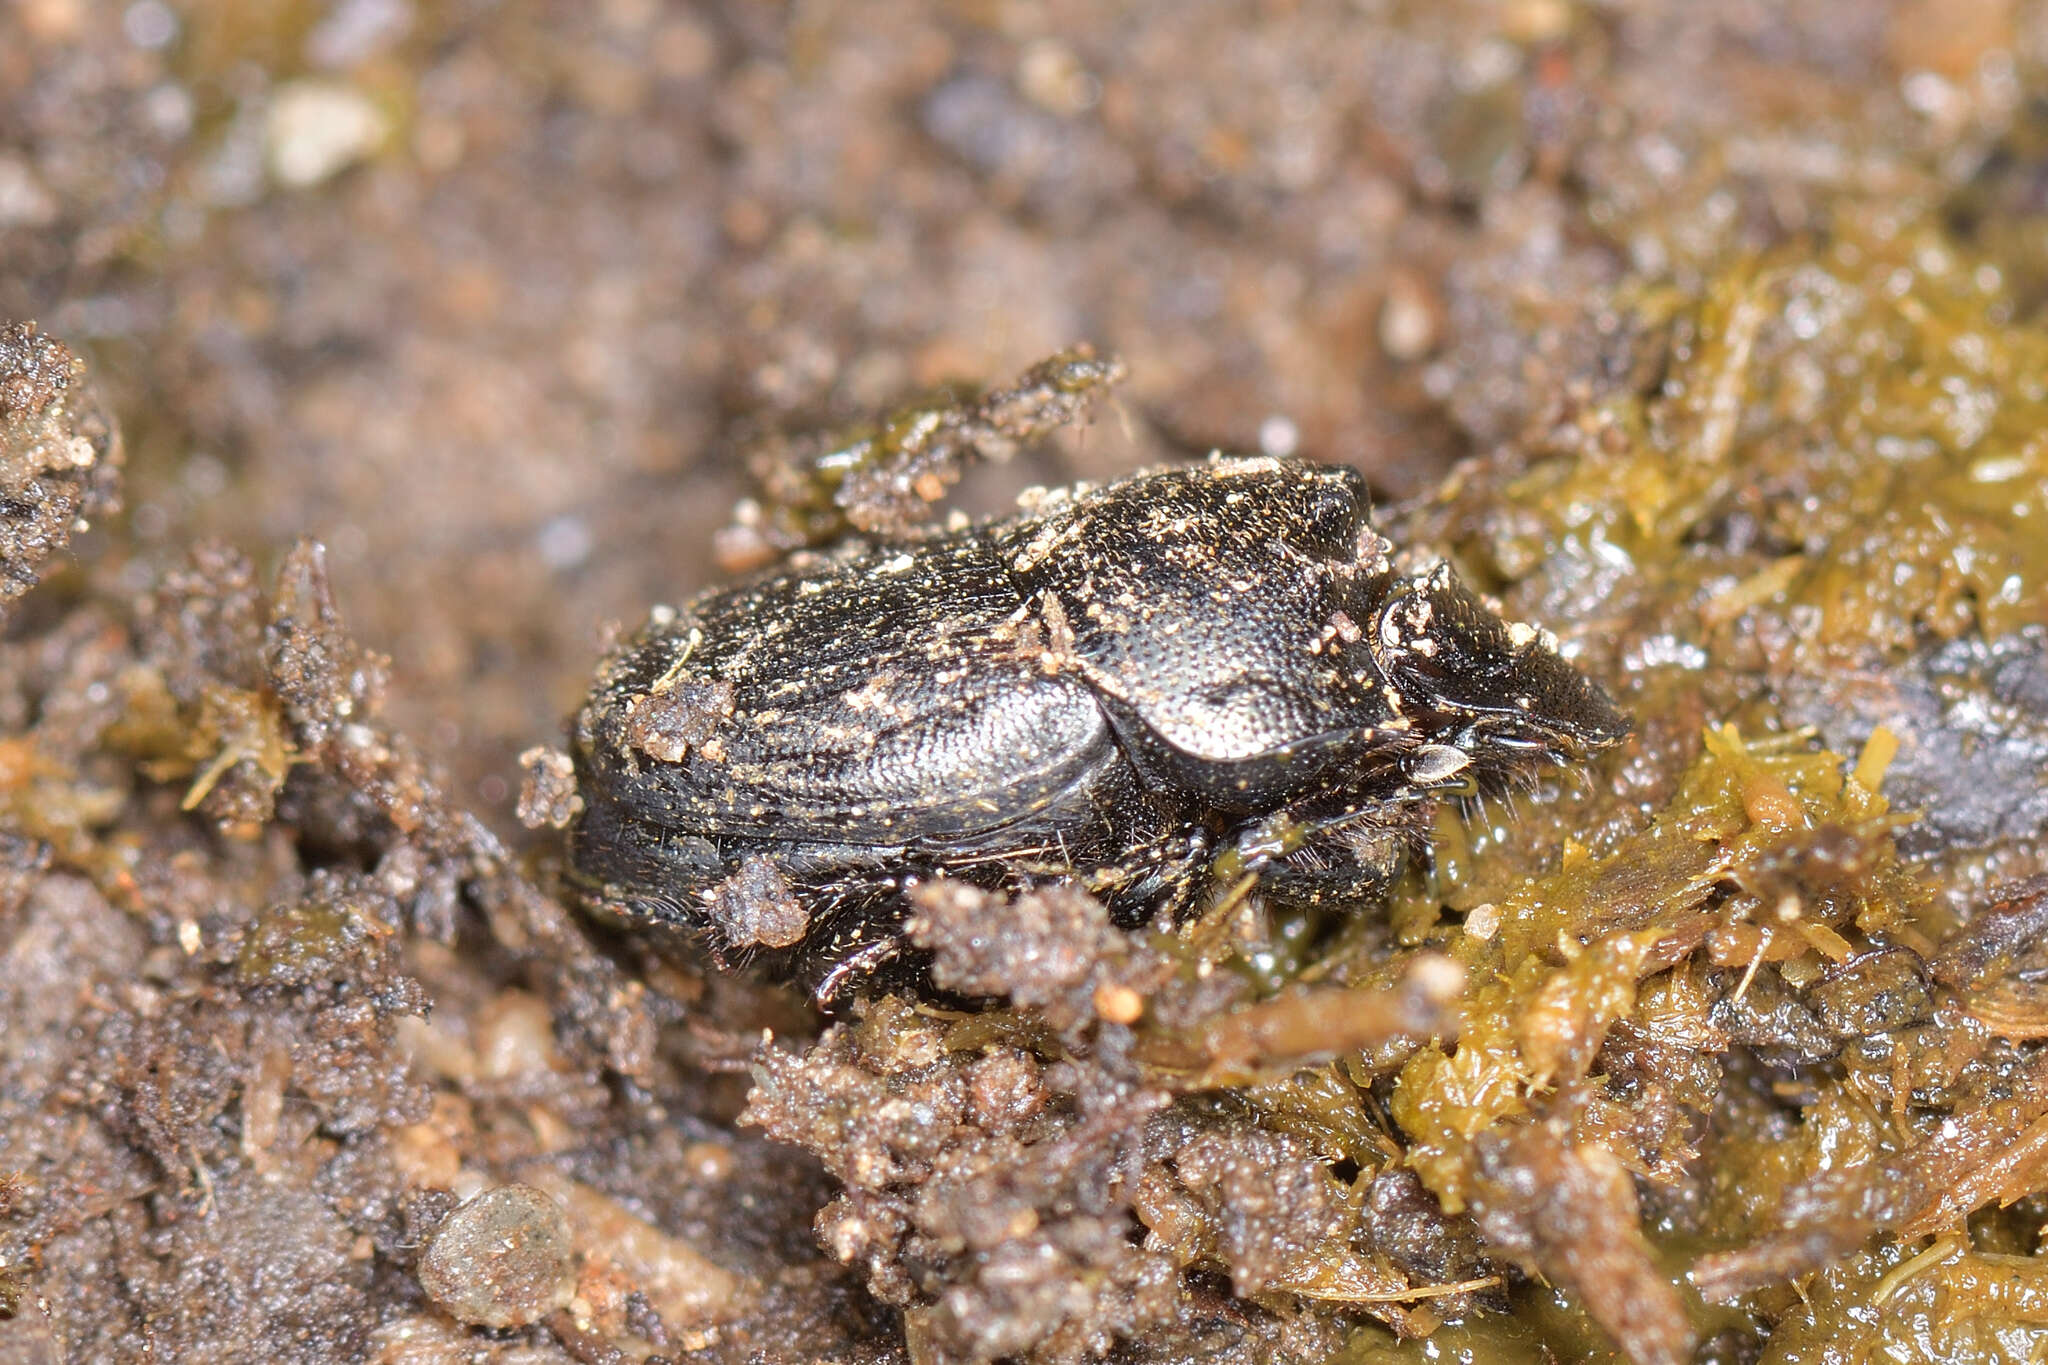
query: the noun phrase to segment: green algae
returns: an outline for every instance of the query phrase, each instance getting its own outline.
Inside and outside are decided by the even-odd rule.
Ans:
[[[1919,964],[1957,931],[1958,882],[1972,850],[1951,845],[1909,858],[1898,841],[1925,811],[1888,801],[1882,778],[1901,741],[1881,724],[1823,746],[1783,698],[1832,694],[1844,676],[1881,679],[1949,643],[2039,639],[2048,610],[2048,330],[2018,321],[2002,271],[1933,230],[1844,229],[1836,239],[1788,245],[1731,267],[1688,309],[1664,294],[1636,300],[1665,330],[1664,368],[1653,387],[1568,413],[1529,447],[1468,466],[1411,516],[1410,539],[1437,544],[1514,609],[1553,626],[1635,712],[1635,739],[1580,786],[1561,779],[1439,821],[1431,863],[1406,879],[1391,910],[1400,944],[1447,953],[1468,973],[1457,1038],[1412,1051],[1385,1095],[1401,1157],[1451,1211],[1488,1205],[1486,1157],[1503,1136],[1549,1124],[1621,1163],[1644,1195],[1643,1222],[1694,1343],[1734,1329],[1784,1362],[1843,1359],[1830,1334],[1903,1360],[1992,1359],[2038,1341],[2040,1256],[2032,1243],[1987,1268],[1949,1274],[1938,1310],[1881,1281],[1929,1240],[1877,1231],[1868,1251],[1820,1264],[1821,1294],[1770,1290],[1728,1306],[1704,1302],[1683,1277],[1695,1256],[1782,1236],[1786,1192],[1904,1151],[1951,1114],[1981,1115],[1962,1077],[2007,1073],[2039,1044],[1991,1045],[1948,994],[1924,995]],[[1635,1360],[1665,1359],[1679,1344],[1632,1331],[1626,1306],[1569,1293],[1570,1260],[1540,1243],[1517,1258],[1562,1286],[1518,1290],[1512,1326],[1480,1317],[1404,1347],[1361,1336],[1354,1359],[1587,1359],[1605,1355],[1595,1321]],[[1328,1112],[1320,1077],[1294,1102],[1263,1092],[1269,1115]],[[1694,1123],[1645,1133],[1650,1096]],[[1879,988],[1875,963],[1907,962],[1912,990]],[[1336,954],[1369,953],[1366,934],[1338,935]],[[2020,1241],[2040,1235],[2036,1208]]]

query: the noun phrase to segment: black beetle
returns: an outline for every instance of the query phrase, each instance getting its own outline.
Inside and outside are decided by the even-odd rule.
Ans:
[[[1365,486],[1354,471],[1269,458],[1216,458],[1206,463],[1034,495],[1008,520],[797,557],[763,576],[664,610],[606,660],[575,726],[573,755],[583,808],[571,833],[573,875],[590,900],[619,916],[700,934],[722,966],[754,959],[830,1003],[893,963],[892,976],[916,974],[901,932],[909,887],[939,874],[992,886],[1074,875],[1126,926],[1184,915],[1216,871],[1257,874],[1260,892],[1289,904],[1362,900],[1394,877],[1432,796],[1609,746],[1627,722],[1536,628],[1504,622],[1443,565],[1404,575],[1367,519]]]

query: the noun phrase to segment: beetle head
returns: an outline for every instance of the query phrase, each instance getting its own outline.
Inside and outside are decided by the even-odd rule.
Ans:
[[[1598,686],[1557,653],[1553,638],[1532,626],[1505,621],[1459,581],[1447,565],[1393,582],[1378,612],[1370,643],[1379,673],[1398,694],[1403,713],[1413,717],[1431,742],[1435,767],[1463,769],[1441,745],[1461,753],[1480,774],[1533,761],[1577,759],[1618,742],[1629,730],[1629,721]]]

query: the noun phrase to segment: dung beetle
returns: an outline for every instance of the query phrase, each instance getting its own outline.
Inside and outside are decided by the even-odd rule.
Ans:
[[[1288,460],[1214,457],[1206,463],[1030,495],[1012,518],[800,555],[754,579],[663,609],[605,660],[574,726],[573,755],[582,808],[571,831],[572,877],[589,900],[618,918],[699,936],[720,966],[754,963],[829,1003],[874,980],[915,980],[920,962],[901,932],[911,887],[939,875],[997,887],[1071,876],[1102,900],[1123,927],[1184,917],[1223,872],[1283,904],[1366,902],[1396,875],[1432,798],[1502,780],[1536,763],[1574,760],[1620,740],[1628,722],[1541,630],[1500,619],[1444,565],[1404,573],[1367,517],[1367,490],[1355,471]]]

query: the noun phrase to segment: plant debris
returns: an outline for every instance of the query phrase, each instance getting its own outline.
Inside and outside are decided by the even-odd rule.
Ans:
[[[1126,375],[1122,360],[1097,355],[1084,345],[1042,361],[1006,387],[979,394],[952,388],[900,407],[879,421],[797,444],[770,443],[753,453],[749,463],[764,492],[761,499],[744,499],[717,541],[721,566],[731,573],[758,567],[789,551],[827,544],[854,531],[872,534],[904,531],[924,520],[926,506],[940,501],[973,461],[1003,461],[1053,429],[1083,417]]]

